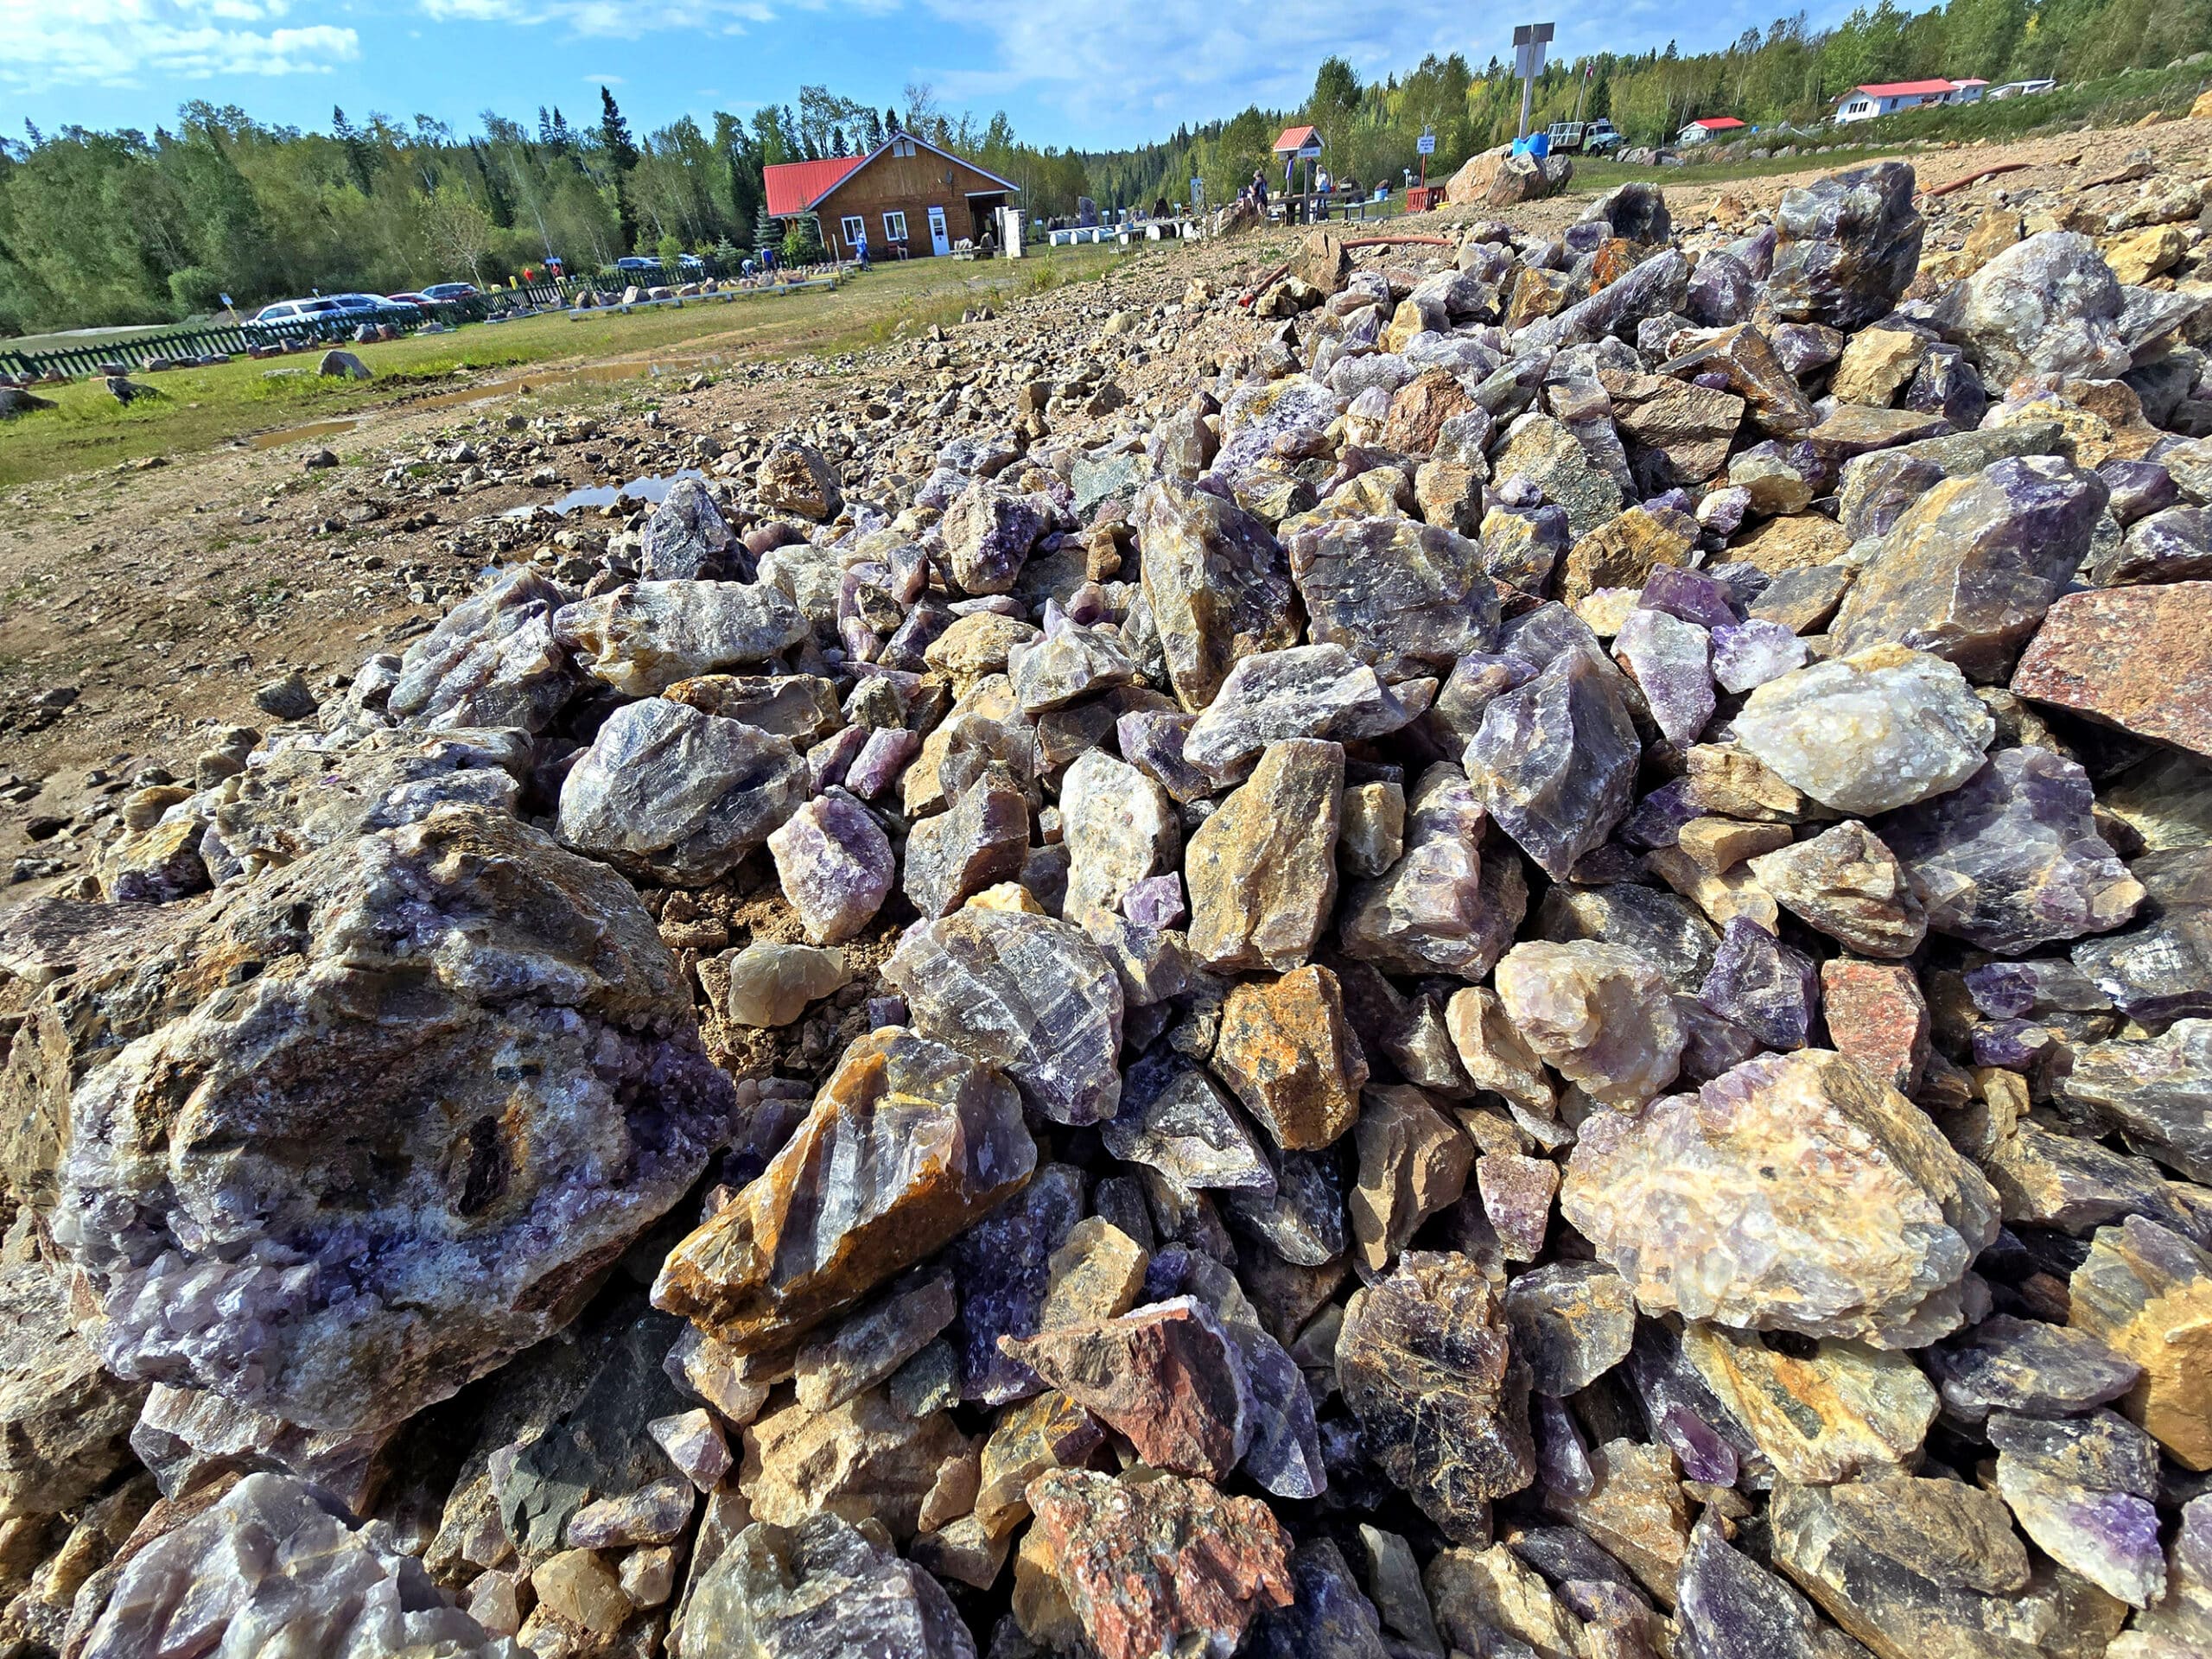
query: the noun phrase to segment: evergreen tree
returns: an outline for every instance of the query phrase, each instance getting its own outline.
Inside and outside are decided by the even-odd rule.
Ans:
[[[359,192],[365,197],[372,194],[377,156],[375,148],[369,136],[349,122],[341,106],[333,106],[333,130],[344,149],[349,175]]]
[[[602,117],[599,130],[600,141],[611,172],[616,197],[619,235],[624,251],[635,250],[639,241],[639,224],[632,197],[632,176],[640,159],[627,125],[609,88],[601,85]]]
[[[770,216],[764,200],[756,213],[753,222],[753,245],[756,252],[781,245],[782,233],[779,221]]]

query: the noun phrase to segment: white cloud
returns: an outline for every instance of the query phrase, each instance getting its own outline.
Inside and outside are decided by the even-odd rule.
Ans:
[[[495,21],[518,25],[557,24],[574,36],[633,39],[648,33],[683,30],[729,34],[743,33],[747,26],[772,21],[778,12],[769,0],[650,0],[641,4],[632,0],[417,0],[418,10],[435,21]]]
[[[323,72],[359,56],[356,30],[327,24],[279,26],[289,10],[289,0],[0,0],[0,85],[26,88],[87,83],[129,86],[148,79],[196,80],[219,76],[276,76]]]
[[[1345,57],[1363,79],[1410,70],[1427,54],[1461,53],[1478,72],[1493,55],[1510,60],[1510,24],[1516,15],[1540,20],[1546,9],[1495,13],[1478,22],[1463,9],[1436,6],[1346,7],[1338,0],[1152,0],[1141,6],[1103,6],[1091,0],[923,0],[929,11],[996,41],[978,68],[953,67],[930,77],[948,104],[982,105],[1018,88],[1051,97],[1075,128],[1158,137],[1179,122],[1226,118],[1248,106],[1293,108],[1308,96],[1319,60],[1332,53]],[[1719,48],[1744,28],[1789,8],[1776,0],[1714,0],[1692,19],[1660,0],[1619,0],[1605,16],[1563,21],[1554,58],[1572,59],[1578,52],[1643,50],[1678,35],[1684,51]],[[1840,13],[1844,0],[1814,0],[1815,16]]]

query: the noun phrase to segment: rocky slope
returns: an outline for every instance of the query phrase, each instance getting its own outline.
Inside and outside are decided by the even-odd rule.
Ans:
[[[432,627],[329,683],[271,682],[266,730],[239,730],[81,827],[88,868],[0,919],[0,1165],[10,1223],[0,1275],[0,1634],[28,1655],[1230,1656],[2177,1657],[2212,1645],[2212,287],[2194,281],[2201,181],[2143,162],[2128,179],[1947,207],[1889,162],[1677,225],[1656,188],[1624,186],[1554,235],[1478,220],[1435,246],[1309,243],[1246,307],[1211,285],[1006,323],[950,385],[886,373],[848,409],[695,448],[703,474],[607,528],[522,518]]]

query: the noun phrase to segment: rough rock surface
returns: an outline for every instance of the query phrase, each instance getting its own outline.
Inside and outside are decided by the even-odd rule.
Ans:
[[[1013,1088],[1002,1077],[940,1045],[900,1030],[885,1028],[850,1046],[796,1133],[760,1177],[671,1252],[653,1291],[657,1305],[687,1317],[741,1352],[798,1334],[958,1234],[1028,1179],[1037,1158]],[[838,1201],[827,1204],[824,1185],[835,1182]]]
[[[16,904],[0,934],[0,1650],[15,1656],[270,1651],[550,1659],[2190,1659],[2212,1649],[2212,765],[2203,615],[2212,588],[2212,312],[2197,119],[2038,143],[2033,168],[1974,181],[1975,150],[1828,175],[1664,196],[1657,170],[1589,204],[1546,201],[1567,169],[1494,152],[1469,164],[1429,245],[1313,233],[1282,277],[1245,293],[1267,252],[1234,235],[1137,246],[1095,280],[1015,295],[822,363],[755,359],[506,422],[463,411],[426,447],[372,428],[257,506],[240,556],[269,569],[287,523],[324,514],[310,591],[255,596],[251,627],[176,613],[174,652],[28,652],[0,688],[0,820]],[[10,638],[132,621],[83,587],[12,607]],[[666,501],[546,512],[532,491],[676,475]],[[173,529],[146,513],[82,548],[90,576]],[[197,727],[137,716],[149,672],[182,673]],[[391,649],[330,659],[366,612]]]
[[[1561,1194],[1563,1212],[1635,1289],[1641,1306],[1746,1328],[1847,1338],[1891,1348],[1921,1346],[1962,1323],[1961,1279],[1998,1230],[1996,1194],[1910,1102],[1840,1056],[1808,1050],[1749,1060],[1692,1094],[1662,1097],[1637,1117],[1600,1114],[1590,1120],[1569,1163]]]
[[[1506,1385],[1510,1343],[1502,1311],[1485,1278],[1463,1257],[1413,1252],[1402,1258],[1394,1274],[1353,1294],[1334,1349],[1336,1374],[1371,1457],[1448,1536],[1478,1543],[1488,1532],[1488,1501],[1526,1488],[1535,1474],[1528,1427]]]
[[[225,896],[135,973],[119,967],[103,995],[106,1029],[131,1038],[50,1108],[68,1126],[51,1227],[97,1297],[89,1339],[121,1375],[185,1380],[311,1427],[352,1430],[397,1422],[560,1326],[563,1304],[684,1192],[729,1128],[733,1090],[699,1047],[675,964],[626,882],[512,821],[451,807],[418,825],[333,847]],[[497,1071],[465,1057],[506,1055]]]

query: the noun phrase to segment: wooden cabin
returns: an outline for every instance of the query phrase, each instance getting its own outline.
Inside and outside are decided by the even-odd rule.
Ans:
[[[763,172],[768,214],[779,220],[810,214],[817,219],[825,246],[836,257],[850,257],[862,226],[871,258],[944,256],[963,241],[976,245],[998,235],[996,212],[1019,193],[1018,186],[906,132],[894,132],[879,147],[864,156],[768,166]]]

